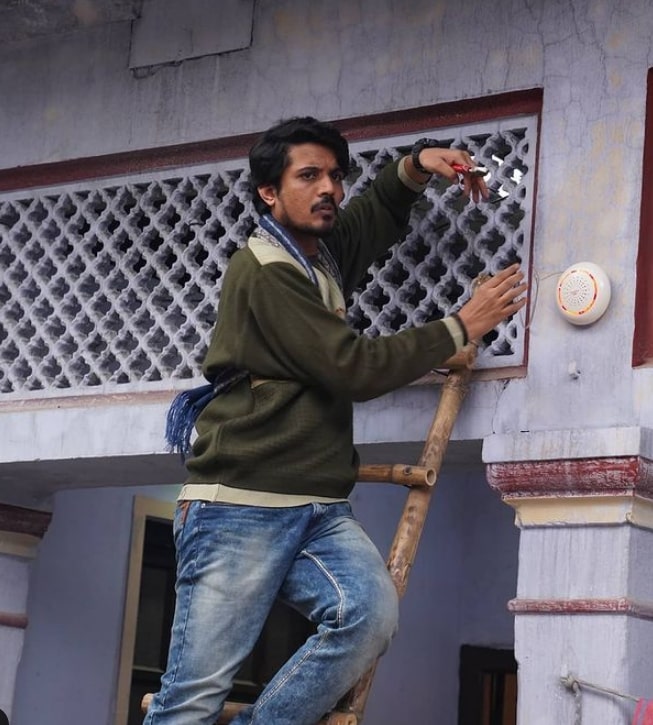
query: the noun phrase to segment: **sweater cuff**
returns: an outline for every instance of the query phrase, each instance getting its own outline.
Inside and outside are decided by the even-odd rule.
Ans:
[[[413,191],[418,193],[424,191],[428,185],[428,181],[425,183],[419,183],[411,178],[405,169],[405,165],[408,157],[402,157],[398,165],[398,175],[403,184]]]
[[[442,320],[446,327],[454,342],[457,352],[463,348],[468,342],[468,336],[464,324],[457,313],[450,313],[452,314]]]

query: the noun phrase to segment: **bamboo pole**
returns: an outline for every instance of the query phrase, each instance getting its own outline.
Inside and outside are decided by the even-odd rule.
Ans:
[[[443,386],[439,403],[426,439],[418,466],[435,470],[436,478],[440,471],[446,449],[458,414],[468,389],[471,376],[471,368],[476,352],[476,345],[469,345],[470,364],[449,373]],[[409,492],[393,542],[388,560],[388,569],[401,599],[405,593],[409,574],[414,561],[424,525],[434,486],[413,487]],[[326,725],[341,725],[340,717],[344,714],[354,715],[356,719],[351,725],[357,725],[362,721],[365,707],[376,668],[376,663],[358,682],[338,705],[338,709],[327,716]]]
[[[404,464],[367,464],[359,467],[357,478],[357,482],[385,482],[408,486],[434,486],[436,479],[436,473],[434,469],[421,466],[415,466]]]
[[[444,362],[437,370],[458,370],[462,368],[471,368],[475,361],[477,348],[474,344],[466,346]]]

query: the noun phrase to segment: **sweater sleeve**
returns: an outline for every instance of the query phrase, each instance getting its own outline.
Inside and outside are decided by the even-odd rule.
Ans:
[[[371,399],[414,381],[449,358],[459,346],[462,336],[450,334],[452,320],[430,322],[421,327],[402,331],[393,335],[371,338],[357,335],[345,322],[325,307],[316,288],[298,271],[286,264],[269,264],[260,268],[254,285],[250,286],[249,305],[252,334],[242,335],[237,363],[262,378],[289,379],[328,390],[333,395],[343,395],[355,401]]]
[[[325,240],[340,267],[343,277],[346,298],[350,295],[372,263],[405,235],[411,207],[420,195],[423,187],[410,188],[402,179],[399,169],[400,162],[392,162],[384,167],[365,192],[352,198],[340,213],[334,230]]]

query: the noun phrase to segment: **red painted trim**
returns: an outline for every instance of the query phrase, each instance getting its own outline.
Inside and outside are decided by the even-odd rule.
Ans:
[[[554,495],[558,496],[589,495],[621,495],[631,493],[653,497],[653,461],[637,456],[540,461],[523,461],[494,463],[486,465],[486,473],[489,484],[504,496],[539,496]]]
[[[10,191],[75,182],[85,180],[140,173],[202,164],[247,156],[250,146],[257,137],[256,133],[190,143],[20,167],[0,169],[0,191]],[[542,105],[542,89],[532,89],[479,98],[426,106],[412,109],[338,120],[333,122],[350,141],[412,133],[449,126],[482,121],[499,117],[539,113]]]
[[[635,320],[632,361],[633,366],[638,366],[653,362],[653,171],[653,99],[653,69],[649,69],[647,80],[647,91],[642,189],[640,208],[640,230],[636,274]]]
[[[508,602],[508,610],[514,614],[617,614],[646,619],[653,619],[653,603],[636,601],[625,597],[617,598],[594,599],[590,598],[584,599],[514,599]]]
[[[257,135],[249,134],[221,139],[132,151],[106,155],[74,159],[63,161],[0,170],[0,191],[7,191],[55,185],[93,179],[150,172],[152,171],[224,160],[246,156]]]
[[[522,365],[526,368],[528,367],[530,346],[531,305],[527,304],[525,308],[524,335],[524,354]],[[531,249],[535,238],[535,230],[536,212],[539,183],[539,173],[535,173],[534,178],[532,202],[531,225],[530,233]],[[541,125],[542,121],[541,114],[542,96],[541,92],[538,98],[539,107],[537,113],[536,147],[534,156],[536,168],[539,162],[539,157],[541,134]],[[527,275],[528,291],[533,290],[533,266],[531,262],[527,271]]]
[[[0,504],[0,531],[6,532],[26,534],[42,538],[47,530],[52,517],[52,513],[42,511],[12,506],[5,504]]]
[[[542,89],[526,90],[452,102],[431,105],[410,109],[341,120],[333,122],[350,141],[374,138],[391,135],[413,134],[421,131],[480,122],[504,116],[515,116],[541,113],[543,94]]]
[[[28,619],[26,615],[0,611],[0,627],[20,629],[26,629],[28,623]]]

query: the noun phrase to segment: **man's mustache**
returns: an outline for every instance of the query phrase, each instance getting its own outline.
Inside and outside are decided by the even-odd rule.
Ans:
[[[315,211],[327,209],[337,211],[337,207],[332,197],[324,195],[318,202],[311,207],[311,211]]]

